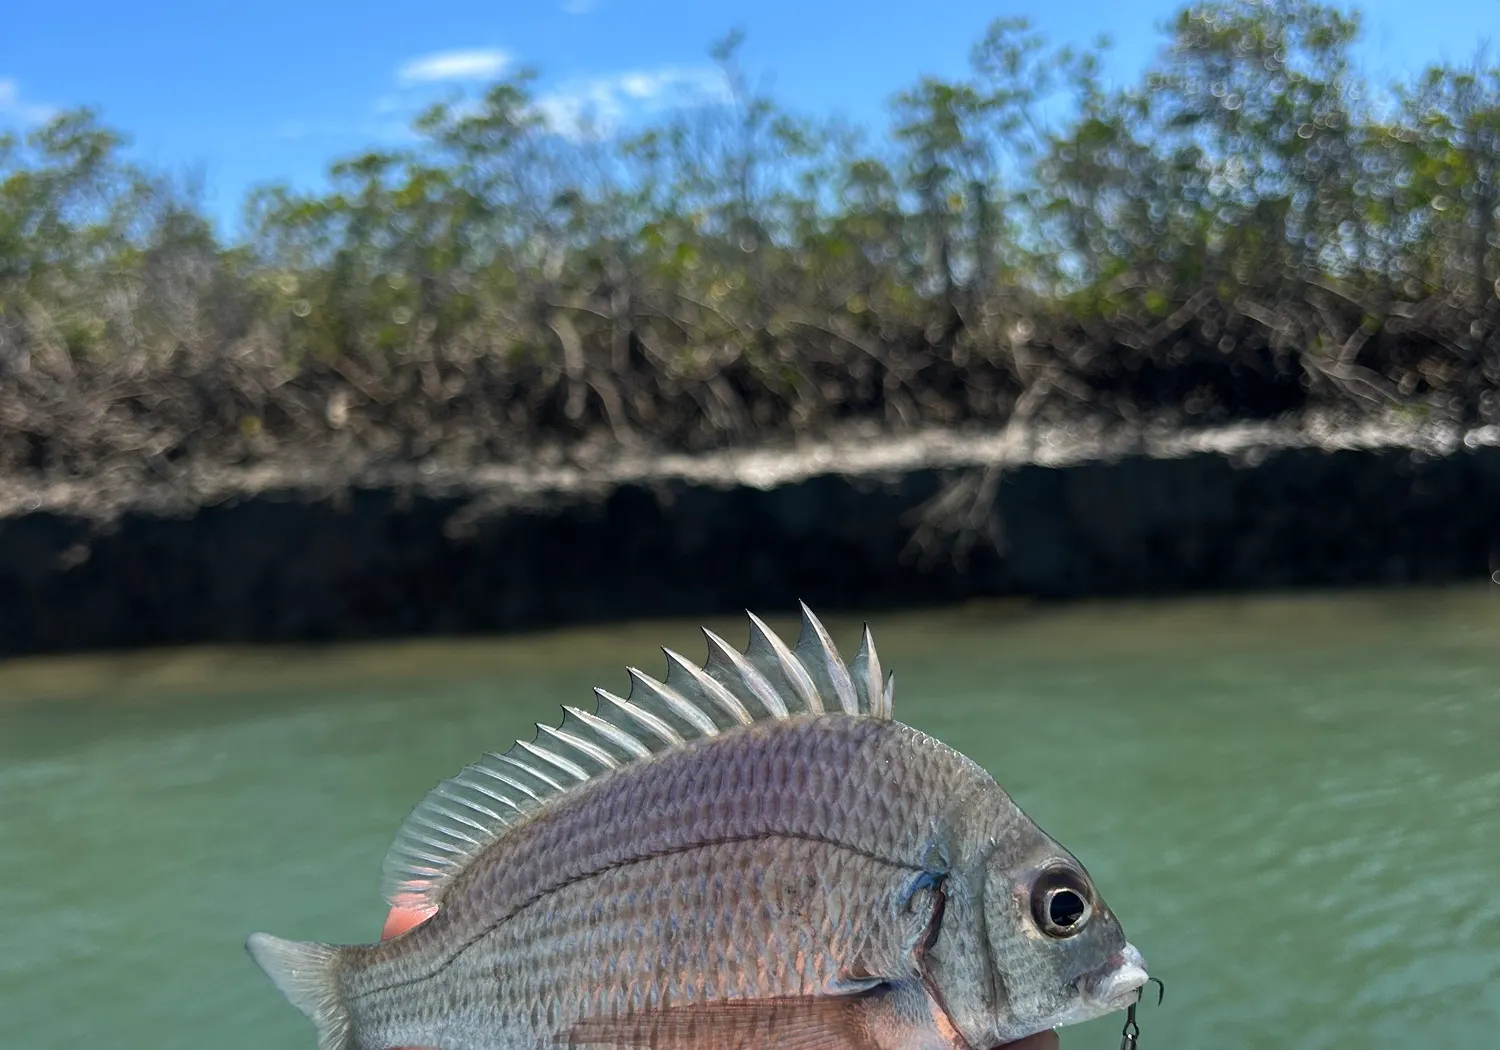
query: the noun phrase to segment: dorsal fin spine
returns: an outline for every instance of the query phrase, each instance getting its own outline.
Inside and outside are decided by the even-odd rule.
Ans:
[[[445,791],[443,796],[462,806],[490,819],[491,825],[473,825],[487,831],[496,823],[508,823],[510,819],[472,800],[458,795],[450,791]]]
[[[860,712],[849,670],[839,655],[827,630],[804,602],[799,602],[802,615],[803,635],[815,649],[823,664],[823,670],[827,674],[844,713],[854,715]]]
[[[595,689],[596,696],[610,705],[638,724],[652,733],[669,746],[680,746],[685,742],[679,733],[668,724],[651,713],[614,694],[602,689]]]
[[[720,637],[705,628],[704,633],[710,643],[710,667],[717,666],[723,668],[721,673],[736,678],[767,714],[777,718],[784,718],[789,713],[786,705],[768,679],[747,657],[731,647]],[[741,706],[740,711],[744,712],[743,724],[748,724],[753,720]]]
[[[564,710],[584,724],[621,749],[629,752],[637,758],[648,758],[652,752],[637,739],[606,720],[577,708],[565,705]]]
[[[710,717],[697,707],[691,704],[676,690],[666,683],[657,680],[636,668],[629,668],[628,673],[632,680],[632,690],[626,702],[634,703],[638,687],[647,695],[657,697],[674,713],[706,736],[717,735],[718,729]],[[669,663],[676,654],[664,648]]]
[[[498,771],[481,765],[471,767],[477,772],[501,782],[512,788],[529,795],[534,799],[539,798],[531,793],[527,787]],[[469,786],[485,795],[513,808],[519,813],[523,811],[523,806],[507,796],[495,792],[483,786],[470,782]],[[501,756],[491,754],[490,757],[498,760]]]
[[[751,613],[749,617],[752,631],[752,649],[757,641],[770,651],[780,671],[796,693],[802,707],[811,713],[822,714],[823,709],[815,686],[805,669],[786,645],[759,617]]]
[[[741,701],[722,684],[716,680],[702,668],[673,650],[662,649],[669,662],[668,674],[665,683],[669,688],[674,688],[684,701],[704,714],[714,726],[716,734],[721,728],[703,704],[688,700],[686,696],[696,693],[708,701],[712,708],[723,712],[732,723],[744,725],[753,721]],[[710,661],[712,658],[712,642],[710,648]]]
[[[619,762],[605,750],[580,737],[563,730],[538,723],[538,730],[588,756],[602,766],[609,769],[618,768]]]
[[[591,778],[586,771],[576,764],[534,741],[517,740],[517,744],[527,752],[541,761],[549,764],[580,782],[586,781]],[[540,724],[536,724],[540,735]]]
[[[434,804],[433,807],[435,811],[439,812],[462,825],[474,829],[487,836],[491,834],[490,829],[447,807]],[[452,829],[454,834],[460,834],[466,840],[478,845],[482,844],[481,840],[474,839],[466,833],[460,832],[456,829]]]
[[[710,669],[717,665],[723,667],[727,675],[738,677],[740,682],[767,712],[776,713],[779,700],[769,682],[736,650],[711,630],[704,628],[703,633],[708,643],[710,655],[705,669],[693,675],[703,689],[720,701],[722,707],[740,724],[749,725],[755,720],[729,687],[715,678]]]
[[[451,849],[451,843],[444,842],[425,834],[417,833],[413,837],[420,843],[439,851],[439,856],[430,856],[426,858],[441,863],[441,854]]]
[[[707,629],[708,659],[702,667],[665,648],[669,671],[664,682],[629,667],[630,693],[625,699],[598,688],[594,713],[565,705],[561,726],[538,725],[535,739],[518,742],[506,753],[490,752],[432,790],[405,821],[387,858],[385,893],[392,904],[436,908],[453,879],[498,839],[561,796],[631,764],[755,723],[828,713],[891,719],[894,676],[884,672],[867,625],[852,664],[845,664],[822,623],[802,604],[801,631],[795,648],[789,647],[758,617],[750,615],[750,644],[741,652]]]
[[[529,763],[525,763],[507,753],[496,756],[498,760],[506,763],[511,767],[551,787],[553,791],[560,794],[566,790],[564,786],[542,770]],[[507,781],[517,787],[539,803],[549,796],[540,795],[530,788],[522,785],[523,783],[507,777]],[[527,746],[518,740],[516,744],[527,750]]]
[[[883,717],[890,717],[885,708],[881,664],[867,623],[862,632],[861,645],[850,668],[856,691],[862,694],[861,698],[872,712]]]

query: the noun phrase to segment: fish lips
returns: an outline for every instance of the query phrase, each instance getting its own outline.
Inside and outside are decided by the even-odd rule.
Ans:
[[[1149,977],[1143,956],[1135,946],[1127,942],[1123,948],[1109,957],[1103,965],[1079,978],[1076,985],[1090,1015],[1097,1016],[1125,1009],[1138,1000],[1142,988],[1148,983]]]
[[[1142,989],[1150,980],[1143,957],[1137,948],[1127,942],[1121,950],[1114,953],[1101,965],[1077,978],[1072,985],[1077,994],[1066,1011],[1047,1020],[1047,1027],[1057,1029],[1092,1020],[1130,1007],[1138,1001]],[[1003,1045],[990,1050],[1003,1050]]]

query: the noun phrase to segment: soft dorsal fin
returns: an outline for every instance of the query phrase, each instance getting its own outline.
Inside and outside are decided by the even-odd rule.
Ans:
[[[533,741],[519,741],[505,754],[491,752],[432,790],[404,821],[385,860],[383,892],[390,904],[417,909],[437,908],[447,885],[486,847],[552,800],[615,769],[702,738],[760,722],[807,713],[835,713],[892,719],[893,676],[884,677],[868,626],[853,662],[846,665],[823,625],[803,603],[801,631],[795,648],[788,647],[762,620],[750,613],[751,642],[742,653],[705,628],[709,657],[702,667],[667,649],[667,677],[661,682],[632,667],[628,671],[631,683],[627,699],[596,688],[597,705],[593,714],[567,705],[559,727],[540,725]]]

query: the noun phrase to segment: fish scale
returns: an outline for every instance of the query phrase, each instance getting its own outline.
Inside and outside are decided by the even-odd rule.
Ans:
[[[516,829],[492,848],[485,861],[459,876],[444,898],[444,906],[459,915],[472,907],[492,916],[506,914],[537,894],[610,865],[702,844],[772,834],[828,841],[920,869],[933,822],[958,799],[982,791],[987,776],[978,766],[911,744],[922,741],[916,731],[899,724],[825,714],[760,725],[734,738],[717,737],[664,757],[651,765],[626,768]]]
[[[1146,980],[1143,964],[1078,863],[1025,816],[989,774],[963,754],[891,718],[891,679],[883,679],[868,629],[854,663],[845,666],[821,624],[804,608],[803,634],[793,650],[752,617],[752,645],[741,655],[710,633],[710,661],[701,669],[669,651],[665,682],[632,669],[628,700],[600,691],[596,713],[577,712],[504,754],[489,754],[434,789],[403,824],[385,868],[390,899],[434,910],[428,921],[382,944],[339,947],[254,935],[248,947],[286,995],[315,1022],[322,1050],[380,1050],[407,1045],[454,1050],[536,1050],[568,1042],[659,1050],[729,1050],[748,1045],[797,1050],[970,1050],[1117,1009]],[[1047,901],[1071,893],[1054,921]]]
[[[498,973],[496,1013],[510,1019],[551,1005],[557,1014],[573,1018],[713,999],[813,995],[836,986],[856,962],[881,973],[906,966],[898,954],[870,955],[869,949],[910,943],[920,924],[888,907],[872,907],[834,936],[827,889],[820,884],[810,890],[790,880],[767,891],[753,875],[772,881],[811,863],[890,891],[888,901],[909,873],[859,856],[841,862],[830,848],[806,843],[789,850],[772,840],[675,855],[665,864],[646,870],[617,870],[590,887],[572,887],[556,896],[544,913],[522,913],[469,950],[463,964],[475,974]],[[690,937],[665,938],[653,931],[670,925],[673,915],[711,913],[717,921],[698,927]],[[634,966],[602,970],[598,960],[618,958],[642,943]],[[600,894],[619,899],[639,890],[634,900],[602,911],[592,907]],[[747,886],[745,894],[724,893],[725,886]],[[540,1040],[556,1033],[534,1028],[531,1035]],[[551,949],[538,954],[536,947],[544,936]]]
[[[550,991],[597,981],[591,963],[638,929],[642,913],[683,924],[712,913],[721,927],[675,943],[692,945],[693,957],[657,959],[637,972],[619,997],[604,997],[605,1010],[696,1001],[689,973],[734,973],[738,978],[725,995],[748,998],[810,995],[831,988],[862,961],[876,973],[890,973],[927,919],[898,915],[893,903],[921,866],[935,806],[908,787],[911,781],[931,784],[949,799],[983,775],[967,764],[937,763],[938,753],[907,745],[917,732],[900,724],[825,714],[766,724],[745,739],[717,737],[663,758],[658,766],[633,767],[557,805],[495,844],[484,863],[453,883],[437,916],[404,940],[375,946],[348,961],[343,983],[348,996],[361,999],[435,975],[491,989],[474,995],[464,1013],[474,1031],[530,1024],[521,1004],[547,1004]],[[429,1019],[402,1020],[395,1010],[369,1027],[397,1045],[413,1037]],[[550,953],[584,922],[608,944],[539,959],[533,954],[539,945]],[[774,768],[802,769],[801,791],[782,792],[766,774]],[[858,959],[848,948],[873,943],[883,947],[878,962]],[[556,999],[563,1016],[581,1017],[582,1002],[566,996]],[[755,873],[781,875],[772,894],[757,890]],[[460,969],[449,968],[456,944],[466,944]],[[491,932],[474,942],[477,922]],[[788,891],[809,874],[813,885]],[[539,1040],[556,1032],[532,1031]]]

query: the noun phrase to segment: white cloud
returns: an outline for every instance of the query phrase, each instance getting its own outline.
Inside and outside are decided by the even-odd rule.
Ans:
[[[598,5],[597,0],[562,0],[561,9],[564,13],[575,15],[583,15],[592,12]]]
[[[633,119],[670,108],[701,106],[729,100],[730,89],[720,69],[706,66],[670,66],[568,80],[534,97],[534,107],[556,133],[578,140],[611,135]],[[286,120],[275,129],[278,136],[287,139],[360,137],[383,143],[411,142],[417,140],[409,122],[433,97],[434,86],[446,82],[475,81],[492,77],[510,64],[511,56],[500,50],[457,50],[420,56],[398,68],[395,76],[400,83],[373,100],[365,118],[345,121]],[[473,97],[449,100],[451,113],[461,114],[479,102]]]
[[[56,109],[50,106],[22,101],[18,83],[12,78],[0,78],[0,117],[7,116],[14,117],[27,124],[36,124],[45,123],[56,115]]]
[[[365,142],[386,146],[416,142],[420,139],[411,127],[412,120],[441,95],[442,85],[468,82],[481,83],[495,77],[511,64],[511,55],[499,49],[469,49],[432,53],[416,57],[398,67],[393,75],[397,83],[375,98],[366,114],[324,119],[287,119],[276,125],[275,135],[287,140],[336,139]],[[461,113],[475,102],[471,99],[448,100],[450,112]]]
[[[572,137],[587,137],[592,134],[608,134],[630,117],[677,106],[701,105],[728,100],[729,89],[722,73],[713,67],[667,67],[653,70],[642,70],[566,82],[536,98],[536,106],[557,132]]]
[[[510,56],[500,49],[473,49],[441,52],[420,56],[405,63],[397,70],[397,80],[404,84],[483,80],[493,79],[511,62]]]

